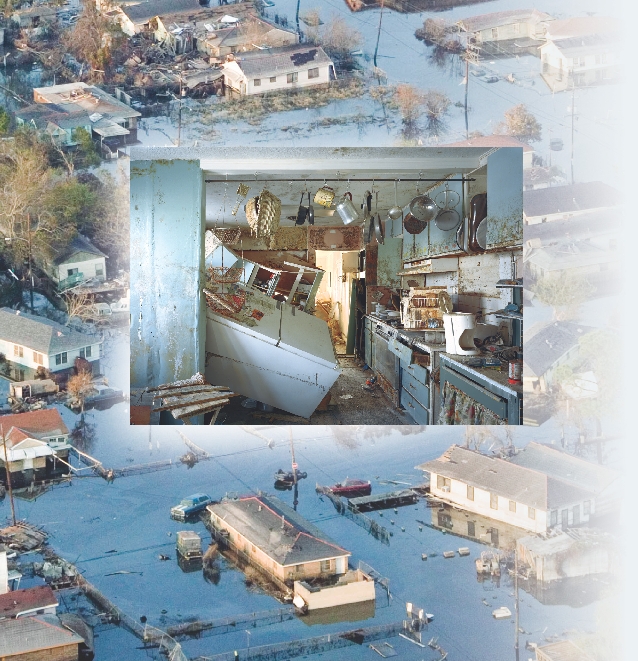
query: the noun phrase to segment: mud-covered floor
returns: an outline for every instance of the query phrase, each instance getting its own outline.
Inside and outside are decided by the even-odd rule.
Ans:
[[[331,398],[326,410],[316,410],[309,419],[293,415],[281,410],[267,411],[245,408],[242,404],[246,398],[242,397],[233,398],[230,404],[223,408],[218,418],[217,424],[235,425],[274,424],[325,425],[415,425],[414,421],[404,412],[394,407],[378,386],[368,390],[362,388],[373,373],[369,370],[363,371],[360,361],[351,357],[339,356],[338,361],[342,372],[330,390]]]

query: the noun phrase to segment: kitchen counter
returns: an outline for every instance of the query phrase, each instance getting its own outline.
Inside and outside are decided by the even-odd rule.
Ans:
[[[469,378],[485,386],[493,392],[501,394],[506,397],[518,396],[522,398],[523,388],[522,384],[510,384],[508,381],[508,373],[492,367],[472,367],[468,364],[472,358],[477,356],[465,356],[446,353],[440,353],[441,358],[449,362],[462,373],[466,373]]]
[[[440,352],[445,350],[445,342],[441,343],[436,343],[425,339],[428,333],[422,330],[410,329],[406,329],[399,325],[393,325],[389,324],[387,319],[383,319],[379,317],[374,313],[366,315],[376,322],[384,325],[391,336],[397,336],[404,340],[406,344],[410,345],[415,349],[428,353]],[[439,330],[443,334],[443,328]]]

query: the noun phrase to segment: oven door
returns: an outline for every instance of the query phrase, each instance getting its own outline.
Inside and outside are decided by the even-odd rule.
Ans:
[[[374,370],[379,378],[380,384],[386,394],[388,395],[395,406],[399,406],[400,378],[400,358],[390,351],[388,340],[373,332],[373,352]]]

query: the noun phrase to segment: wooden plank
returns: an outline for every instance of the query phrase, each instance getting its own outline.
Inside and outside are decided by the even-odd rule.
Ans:
[[[215,386],[208,385],[204,386],[180,387],[170,389],[162,390],[153,394],[153,400],[174,395],[185,395],[199,393],[217,392],[230,390],[230,388],[226,386]]]
[[[190,406],[180,409],[176,409],[171,412],[176,419],[188,418],[197,415],[201,415],[215,410],[229,403],[228,399],[216,404],[212,404],[206,407]]]
[[[214,407],[222,402],[227,403],[229,402],[229,396],[221,395],[217,397],[193,401],[186,401],[176,398],[167,398],[165,401],[169,402],[163,406],[152,409],[156,412],[167,411],[172,411],[187,407],[195,409],[205,404],[210,404]],[[233,393],[232,392],[230,396],[238,396]]]

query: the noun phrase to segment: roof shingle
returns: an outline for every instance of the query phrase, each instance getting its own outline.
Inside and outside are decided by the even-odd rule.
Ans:
[[[15,619],[8,619],[0,622],[0,657],[6,657],[75,644],[85,642],[79,635],[61,626],[58,616],[48,615],[33,617],[26,617]]]

